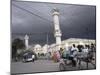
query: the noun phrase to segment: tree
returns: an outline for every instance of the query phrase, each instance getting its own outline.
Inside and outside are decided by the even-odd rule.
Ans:
[[[12,45],[12,58],[16,58],[17,54],[17,50],[20,49],[26,48],[25,47],[23,40],[22,40],[18,38],[17,38],[13,40]]]

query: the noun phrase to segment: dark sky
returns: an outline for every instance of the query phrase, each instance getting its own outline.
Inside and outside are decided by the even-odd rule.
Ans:
[[[12,1],[12,8],[11,15],[12,17],[11,24],[12,38],[19,37],[24,38],[22,37],[26,34],[29,34],[30,39],[30,43],[34,44],[36,43],[45,44],[47,40],[47,33],[48,35],[48,40],[49,44],[56,42],[53,34],[54,32],[53,28],[53,24],[52,9],[55,8],[59,9],[60,15],[59,15],[61,31],[62,31],[62,40],[64,40],[70,38],[78,38],[95,39],[96,33],[96,7],[94,6],[85,5],[81,5],[63,4],[45,3],[31,2],[25,1],[27,2],[16,1]]]

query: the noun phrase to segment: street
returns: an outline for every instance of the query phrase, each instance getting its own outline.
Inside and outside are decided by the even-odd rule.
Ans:
[[[29,62],[25,63],[21,62],[12,62],[11,67],[11,72],[12,74],[19,73],[19,74],[22,73],[31,73],[44,72],[49,72],[60,71],[59,68],[59,63],[55,63],[51,60],[37,60],[34,62]],[[78,66],[76,67],[74,67],[66,66],[66,69],[67,71],[72,70],[78,70]],[[82,62],[81,70],[82,69],[86,69],[86,63]],[[93,65],[89,64],[89,69],[94,69]]]
[[[12,70],[11,73],[29,73],[38,72],[42,72],[55,71],[59,71],[59,67],[58,69],[59,65],[58,67],[59,63],[54,63],[53,61],[47,60],[36,60],[38,61],[25,63],[20,62],[12,63],[11,66]]]

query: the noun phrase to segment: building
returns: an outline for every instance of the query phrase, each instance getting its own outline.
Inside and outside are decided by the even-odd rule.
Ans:
[[[68,38],[70,39],[63,40],[61,43],[61,48],[65,48],[69,46],[72,46],[72,44],[79,45],[79,44],[83,45],[88,44],[90,45],[91,43],[95,44],[96,42],[96,41],[91,39],[87,39],[73,38]],[[51,52],[52,53],[56,51],[56,47],[58,46],[54,43],[50,45],[45,44],[44,46],[39,45],[41,44],[31,45],[30,48],[32,50],[37,54],[39,53],[40,55],[42,53],[47,54],[45,53]]]

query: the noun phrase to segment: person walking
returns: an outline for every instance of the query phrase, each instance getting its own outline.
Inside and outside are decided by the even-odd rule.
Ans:
[[[75,67],[76,65],[76,55],[78,51],[77,47],[76,47],[74,43],[71,49],[70,57],[69,58],[72,62],[72,66]]]

